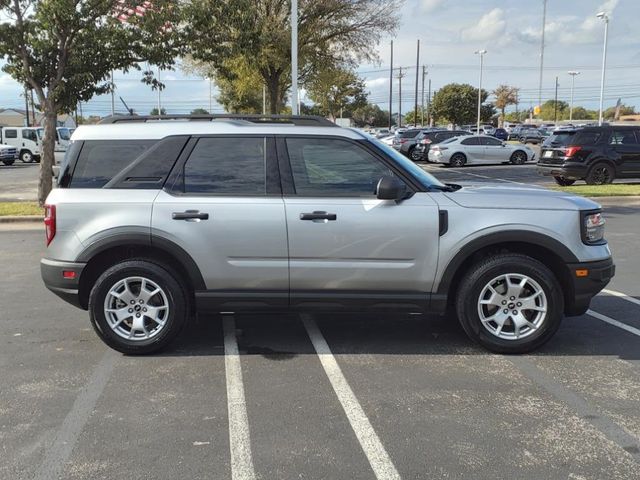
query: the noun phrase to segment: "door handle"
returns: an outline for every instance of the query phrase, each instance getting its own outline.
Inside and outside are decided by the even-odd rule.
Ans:
[[[311,213],[300,213],[300,220],[324,220],[333,221],[337,220],[337,214],[333,213],[328,213],[325,211],[315,211]]]
[[[197,210],[188,210],[184,212],[172,212],[172,220],[209,220],[209,213],[201,213]]]

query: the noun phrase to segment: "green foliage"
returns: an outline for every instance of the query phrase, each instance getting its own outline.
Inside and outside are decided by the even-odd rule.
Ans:
[[[203,108],[196,108],[189,113],[192,115],[208,115],[209,113],[209,111]]]
[[[226,90],[221,78],[234,82],[234,70],[238,64],[244,64],[251,72],[250,77],[257,76],[263,80],[257,84],[250,79],[255,95],[261,95],[261,87],[265,84],[268,94],[268,102],[271,113],[283,112],[287,92],[291,83],[290,19],[290,2],[281,0],[191,0],[186,5],[184,22],[191,55],[197,60],[208,64],[221,91]],[[393,32],[397,28],[400,0],[300,0],[299,5],[298,47],[299,81],[304,84],[325,68],[352,64],[356,61],[371,61],[376,59],[375,47],[382,35]],[[238,92],[233,89],[228,89],[230,106],[235,103]]]
[[[613,106],[604,110],[603,115],[604,119],[609,120],[614,120],[617,107]],[[632,115],[636,113],[634,107],[621,104],[620,107],[619,115]]]
[[[373,104],[367,103],[366,105],[362,105],[353,110],[352,117],[357,127],[363,127],[367,126],[376,127],[387,127],[388,125],[389,112],[380,108],[377,104]],[[395,125],[395,122],[391,123]]]
[[[149,115],[155,116],[162,115],[166,115],[167,113],[165,108],[161,108],[160,111],[160,113],[158,113],[158,107],[154,108],[150,111]]]
[[[424,112],[419,105],[417,115],[417,119],[414,119],[415,113],[417,113],[413,109],[404,116],[403,123],[405,125],[422,125],[422,119],[424,118],[425,125],[427,121],[427,111],[425,106]]]
[[[345,110],[354,110],[367,104],[367,95],[365,91],[365,83],[352,69],[345,67],[329,67],[319,72],[306,83],[307,95],[319,108],[320,114],[327,116],[333,119],[337,118]]]
[[[439,123],[451,123],[458,125],[475,123],[477,115],[478,89],[468,84],[462,84],[452,83],[446,85],[436,92],[432,101],[432,114],[435,120]],[[491,106],[487,106],[483,105],[481,109],[481,121],[489,121],[495,113],[495,109]],[[484,103],[488,97],[488,93],[483,89],[481,95],[481,102]]]
[[[598,116],[598,112],[595,110],[589,110],[581,106],[574,106],[572,118],[578,120],[597,120]],[[566,119],[568,119],[568,115],[567,117]]]
[[[542,105],[539,117],[545,120],[553,121],[556,115],[558,120],[563,120],[569,118],[569,103],[562,101],[557,101],[557,113],[555,110],[556,103],[555,100],[548,100],[542,104]]]

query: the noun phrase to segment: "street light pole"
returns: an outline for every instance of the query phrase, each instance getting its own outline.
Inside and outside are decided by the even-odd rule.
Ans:
[[[575,77],[581,73],[578,71],[568,71],[567,73],[571,76],[572,80],[571,86],[570,105],[570,116],[569,120],[572,121],[573,108],[574,100],[574,93]]]
[[[600,95],[599,108],[599,116],[598,125],[602,125],[603,121],[603,107],[604,91],[605,79],[606,63],[607,49],[608,31],[609,19],[608,15],[604,12],[597,13],[598,18],[602,19],[605,23],[604,35],[603,56],[602,64],[601,81]]]
[[[540,57],[539,77],[538,100],[538,104],[541,109],[542,103],[542,90],[543,80],[544,60],[545,38],[546,18],[547,4],[547,0],[543,0],[543,6],[542,27],[541,34]]]
[[[293,115],[299,115],[298,104],[299,106],[298,99],[298,0],[291,0],[291,69],[292,93],[291,106]]]
[[[481,133],[480,132],[481,112],[481,107],[482,99],[481,101],[482,91],[483,65],[483,58],[487,51],[485,50],[478,50],[473,53],[480,55],[480,72],[479,77],[478,98],[477,121],[477,134]]]

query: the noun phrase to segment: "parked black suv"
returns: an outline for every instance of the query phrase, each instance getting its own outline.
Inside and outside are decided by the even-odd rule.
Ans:
[[[418,139],[416,146],[412,151],[410,157],[414,161],[427,160],[430,147],[432,145],[438,144],[446,140],[454,137],[471,135],[470,131],[458,130],[442,130],[438,131],[425,132],[421,134],[421,138]]]
[[[587,184],[594,184],[598,185],[611,183],[615,178],[625,178],[640,177],[640,127],[634,126],[617,126],[586,127],[567,134],[571,137],[564,145],[550,144],[543,145],[537,166],[540,174],[553,176],[559,185],[566,186],[573,184],[577,179],[584,179]]]

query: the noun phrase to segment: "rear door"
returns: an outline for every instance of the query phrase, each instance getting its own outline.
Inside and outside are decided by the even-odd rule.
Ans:
[[[437,265],[439,236],[439,209],[428,193],[418,193],[401,202],[377,199],[374,193],[378,180],[385,175],[403,176],[380,155],[363,143],[343,138],[290,136],[278,140],[278,151],[280,155],[288,231],[292,306],[297,307],[322,305],[339,308],[376,303],[415,309],[415,305],[425,305],[432,286]]]
[[[460,142],[463,147],[462,152],[466,155],[467,159],[467,164],[480,163],[484,160],[484,145],[481,145],[480,141],[480,137],[476,136],[470,136],[469,138],[465,138]]]
[[[620,162],[618,166],[619,173],[626,176],[635,176],[640,175],[640,145],[636,136],[637,132],[631,129],[617,130],[614,129],[610,134],[609,139],[609,147],[613,149],[620,157]]]
[[[218,311],[247,308],[286,307],[288,303],[289,278],[285,212],[280,186],[273,137],[241,136],[207,136],[190,140],[165,187],[155,200],[152,217],[152,234],[172,241],[183,248],[200,268],[207,290],[195,294],[199,308]]]

